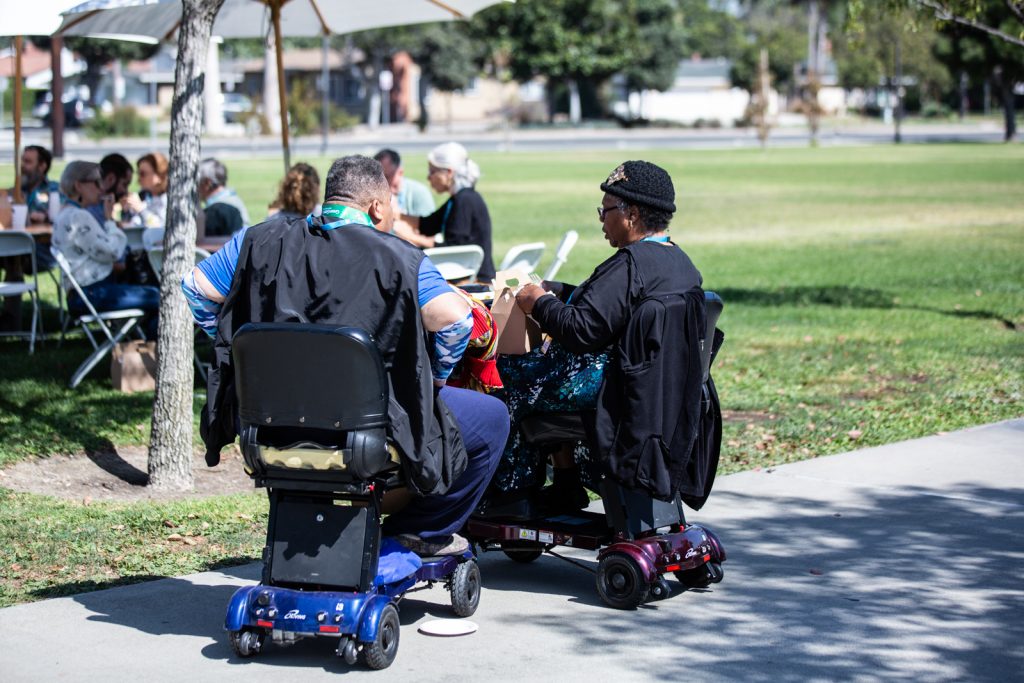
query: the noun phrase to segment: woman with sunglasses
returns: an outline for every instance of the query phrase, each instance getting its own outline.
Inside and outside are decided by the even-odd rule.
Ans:
[[[112,219],[114,197],[104,194],[101,184],[100,165],[84,161],[73,161],[66,166],[61,176],[60,189],[66,200],[54,224],[52,243],[67,259],[71,268],[71,273],[95,308],[99,311],[136,308],[155,314],[159,308],[159,291],[158,287],[118,283],[117,279],[118,261],[124,255],[127,239],[125,234]],[[85,307],[73,289],[68,296],[69,310],[78,313],[85,312]],[[84,207],[102,203],[105,220],[101,223]]]
[[[434,237],[441,233],[444,237],[444,246],[477,245],[483,249],[484,257],[477,276],[478,281],[489,283],[494,278],[495,272],[492,256],[492,230],[489,212],[482,196],[476,191],[475,186],[481,174],[478,165],[469,158],[467,150],[461,144],[450,142],[435,147],[428,155],[428,180],[434,192],[441,194],[448,193],[451,197],[432,214],[421,218],[402,216],[402,221],[412,227],[413,235],[396,225],[396,234],[424,249],[435,246]]]
[[[600,186],[604,193],[597,212],[606,240],[617,251],[597,267],[590,277],[573,290],[554,282],[522,287],[515,303],[536,321],[551,339],[546,346],[521,356],[499,356],[498,368],[506,389],[496,395],[508,404],[514,427],[491,485],[495,501],[504,494],[532,489],[545,481],[545,455],[528,446],[516,425],[530,413],[572,412],[595,409],[604,376],[618,362],[610,350],[620,342],[639,303],[649,297],[698,291],[703,278],[685,252],[670,239],[667,229],[676,207],[673,183],[667,171],[647,161],[627,161],[616,168]],[[582,442],[572,450],[553,455],[554,484],[544,491],[543,498],[552,512],[576,511],[590,503],[583,483],[595,484],[601,470]],[[682,341],[666,339],[665,344]]]

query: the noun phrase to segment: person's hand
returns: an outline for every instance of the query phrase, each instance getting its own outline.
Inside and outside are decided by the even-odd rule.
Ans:
[[[535,303],[542,296],[550,294],[541,287],[534,284],[526,284],[516,295],[516,303],[521,310],[528,315],[532,314]]]
[[[47,212],[33,211],[28,214],[28,221],[30,224],[49,223],[49,218]]]
[[[132,213],[141,213],[146,206],[137,193],[129,193],[124,200],[124,204]]]
[[[115,201],[113,194],[108,194],[103,196],[102,200],[103,206],[103,213],[106,220],[112,220]]]

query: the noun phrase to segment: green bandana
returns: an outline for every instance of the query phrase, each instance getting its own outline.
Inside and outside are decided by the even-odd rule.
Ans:
[[[323,229],[332,229],[345,224],[355,223],[362,224],[369,227],[373,227],[374,223],[368,214],[362,211],[340,204],[324,204],[322,210],[322,214],[325,224]]]

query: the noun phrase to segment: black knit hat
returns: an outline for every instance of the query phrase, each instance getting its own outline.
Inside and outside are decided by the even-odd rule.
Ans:
[[[635,160],[637,161],[627,161],[617,167],[600,186],[603,191],[632,203],[644,205],[672,213],[676,211],[674,187],[670,176],[664,169],[650,162]]]

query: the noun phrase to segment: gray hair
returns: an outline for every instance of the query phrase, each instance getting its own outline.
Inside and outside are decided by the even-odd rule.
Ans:
[[[385,177],[381,164],[376,160],[360,155],[351,155],[335,160],[328,173],[325,185],[325,201],[335,200],[358,207],[367,207],[375,200],[387,203],[390,199],[390,187]]]
[[[87,161],[72,161],[66,166],[61,175],[59,186],[61,193],[65,196],[71,198],[76,198],[78,194],[75,187],[76,182],[82,182],[101,179],[100,165],[96,163]]]
[[[215,187],[227,186],[227,171],[224,165],[214,158],[206,158],[200,164],[198,174],[198,181],[207,180]]]

